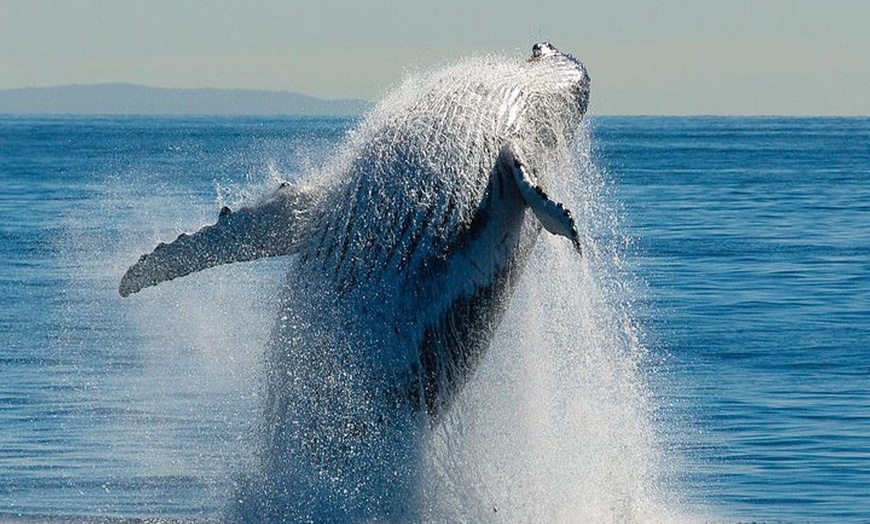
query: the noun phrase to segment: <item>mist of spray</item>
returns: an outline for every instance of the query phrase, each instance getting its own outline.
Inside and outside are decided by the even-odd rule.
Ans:
[[[570,169],[550,181],[548,189],[574,212],[585,253],[580,258],[564,240],[543,233],[486,356],[452,408],[435,429],[423,437],[420,500],[408,501],[418,507],[410,513],[427,522],[674,522],[684,520],[668,483],[655,423],[655,400],[645,373],[647,354],[632,309],[632,278],[625,264],[625,244],[607,178],[592,160],[590,129],[584,124],[574,145]],[[203,468],[222,497],[232,497],[239,472],[249,467],[256,445],[245,436],[257,422],[249,420],[262,392],[261,350],[277,305],[277,279],[284,272],[274,263],[216,269],[147,291],[125,306],[145,339],[159,329],[162,335],[143,348],[153,361],[141,385],[143,398],[175,396],[201,399],[190,406],[212,406],[214,425],[226,424],[218,445],[224,449],[214,455],[231,463]],[[168,377],[160,364],[172,360]],[[160,202],[161,209],[173,208],[172,200]],[[178,360],[177,351],[194,357]],[[138,250],[119,247],[125,255]],[[275,292],[264,291],[264,286],[275,285]]]
[[[643,371],[647,352],[632,313],[632,280],[623,260],[627,239],[621,235],[606,177],[591,160],[589,129],[585,126],[574,151],[572,171],[554,181],[552,190],[573,210],[583,239],[584,255],[580,258],[562,239],[543,234],[482,365],[443,424],[431,436],[426,449],[426,504],[432,521],[475,522],[675,522],[681,518],[667,487],[655,428],[652,392]]]

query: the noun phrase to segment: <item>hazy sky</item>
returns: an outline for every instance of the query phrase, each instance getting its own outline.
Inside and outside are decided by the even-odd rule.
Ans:
[[[165,87],[248,88],[295,91],[324,98],[378,98],[409,71],[427,69],[468,54],[498,51],[526,57],[532,43],[544,39],[585,61],[593,80],[592,113],[605,114],[791,114],[870,115],[870,0],[660,0],[656,1],[468,0],[236,0],[102,0],[0,0],[0,89],[78,83],[129,82]]]

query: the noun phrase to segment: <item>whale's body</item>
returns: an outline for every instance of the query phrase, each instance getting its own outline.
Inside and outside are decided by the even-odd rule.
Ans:
[[[266,395],[263,454],[255,512],[266,521],[286,517],[334,518],[402,514],[412,491],[418,437],[439,420],[484,353],[542,226],[552,233],[567,237],[579,251],[580,241],[570,213],[545,194],[546,182],[564,169],[572,140],[586,110],[590,81],[581,63],[547,44],[537,44],[529,61],[486,58],[467,61],[397,90],[350,138],[345,154],[326,170],[332,175],[320,183],[284,184],[264,202],[234,212],[224,207],[216,224],[158,247],[132,267],[121,281],[121,295],[211,266],[263,257],[295,254],[266,356]]]

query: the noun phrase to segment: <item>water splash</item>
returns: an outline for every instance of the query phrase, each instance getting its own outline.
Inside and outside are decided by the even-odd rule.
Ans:
[[[647,354],[631,312],[631,279],[622,261],[624,244],[604,175],[590,159],[590,131],[585,127],[575,150],[573,172],[552,190],[559,195],[570,195],[567,203],[575,212],[584,237],[585,256],[580,258],[558,238],[542,237],[523,276],[487,357],[450,415],[426,442],[426,508],[432,522],[674,522],[680,519],[664,481],[659,445],[653,420],[653,397],[642,366]]]
[[[631,279],[623,263],[623,241],[605,177],[591,159],[589,128],[583,126],[571,151],[572,163],[549,186],[575,213],[585,252],[580,259],[563,240],[543,235],[511,301],[511,305],[482,364],[451,409],[432,432],[406,434],[419,448],[419,464],[413,465],[420,482],[404,502],[404,520],[429,522],[538,521],[611,522],[670,522],[682,519],[663,480],[662,458],[654,423],[654,400],[642,366],[646,355],[632,311]],[[205,284],[177,283],[169,293],[176,311],[150,311],[144,316],[163,319],[172,333],[185,331],[175,324],[182,317],[200,327],[185,334],[193,346],[223,351],[223,342],[214,337],[215,328],[230,317],[215,317],[199,304],[226,285],[238,291],[235,284],[221,284],[226,273],[213,273]],[[228,489],[227,498],[265,491],[268,504],[282,505],[295,497],[330,496],[326,491],[292,492],[292,479],[299,471],[284,457],[270,464],[242,461],[241,469],[252,466],[241,490]],[[240,311],[223,305],[232,317],[229,326],[246,325],[246,318],[276,309],[274,295]],[[263,372],[233,376],[234,390],[262,391]],[[252,507],[237,506],[229,519],[256,519],[261,502],[255,501]],[[330,169],[347,166],[349,152],[344,151]],[[138,308],[162,308],[166,295]],[[410,81],[401,89],[415,92],[416,81]],[[353,147],[365,141],[365,136],[350,139]],[[216,389],[208,384],[199,393],[212,394]],[[401,90],[393,100],[406,103]],[[235,369],[230,362],[219,369]],[[330,177],[321,171],[315,177]]]

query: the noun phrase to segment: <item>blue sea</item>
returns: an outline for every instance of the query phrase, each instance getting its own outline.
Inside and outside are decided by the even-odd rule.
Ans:
[[[0,122],[0,521],[111,519],[219,519],[238,470],[253,459],[245,437],[256,424],[258,398],[255,369],[275,312],[275,293],[285,270],[280,260],[259,261],[172,282],[172,288],[122,300],[116,286],[127,267],[159,241],[213,222],[220,207],[256,199],[275,179],[296,177],[329,160],[355,120],[322,118],[5,117]],[[659,489],[701,522],[870,523],[870,118],[591,117],[591,154],[608,186],[606,193],[628,241],[622,250],[634,295],[632,311],[643,335],[659,450],[669,468]]]

